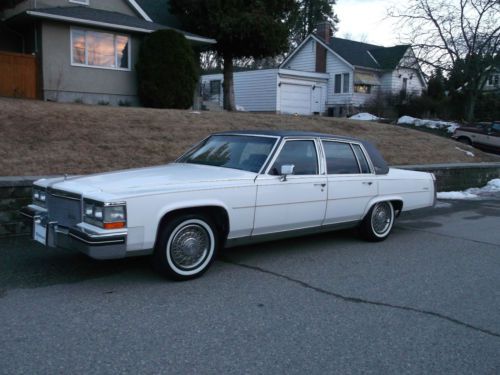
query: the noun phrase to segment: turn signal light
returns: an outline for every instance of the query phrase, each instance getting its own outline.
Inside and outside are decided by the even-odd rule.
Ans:
[[[103,226],[104,229],[120,229],[125,227],[125,222],[111,222],[109,223],[104,223]]]

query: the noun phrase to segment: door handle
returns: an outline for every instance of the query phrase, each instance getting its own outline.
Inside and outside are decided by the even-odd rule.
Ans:
[[[316,183],[312,186],[321,186],[323,189],[326,185],[326,183]]]
[[[363,184],[367,185],[371,185],[374,183],[370,181],[368,182],[364,181],[366,182],[363,182]]]

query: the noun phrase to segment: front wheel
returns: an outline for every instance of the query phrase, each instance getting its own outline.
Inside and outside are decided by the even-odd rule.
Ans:
[[[388,201],[380,202],[373,205],[363,220],[360,226],[361,233],[364,238],[369,241],[376,242],[385,240],[389,235],[393,226],[395,217],[394,210],[392,203]]]
[[[177,280],[189,280],[200,276],[209,268],[215,257],[219,241],[215,225],[210,218],[203,215],[188,214],[176,217],[161,228],[161,233],[154,252],[154,266],[159,272],[172,279]]]

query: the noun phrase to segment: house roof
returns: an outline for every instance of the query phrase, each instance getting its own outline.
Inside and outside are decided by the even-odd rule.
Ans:
[[[146,13],[154,22],[166,25],[173,27],[180,27],[180,23],[177,18],[170,13],[169,6],[169,0],[134,0]]]
[[[88,7],[76,6],[70,7],[58,7],[39,9],[26,10],[26,14],[32,17],[61,21],[94,26],[99,26],[114,29],[142,33],[150,33],[157,30],[166,29],[172,29],[184,34],[187,39],[198,42],[210,44],[217,43],[214,39],[204,37],[167,26],[135,17],[116,12],[107,11]]]
[[[401,45],[390,47],[386,47],[339,38],[333,37],[328,44],[329,48],[340,56],[349,63],[355,66],[376,69],[382,69],[386,70],[395,69],[410,46],[408,45]],[[316,35],[315,36],[324,41],[320,36]]]

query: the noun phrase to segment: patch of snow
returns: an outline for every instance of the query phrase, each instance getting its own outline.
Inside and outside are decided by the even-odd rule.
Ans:
[[[471,152],[460,148],[459,147],[455,147],[456,149],[465,153],[466,153],[467,156],[473,157],[475,156],[474,153]]]
[[[497,179],[490,180],[487,184],[487,185],[481,188],[471,188],[467,190],[469,192],[473,194],[484,194],[495,193],[500,192],[500,178],[495,178]]]
[[[199,111],[192,111],[189,113],[194,114],[201,114],[201,112]]]
[[[487,196],[496,193],[500,192],[500,178],[496,178],[488,182],[486,186],[479,188],[470,188],[464,191],[440,192],[437,193],[437,199],[472,199],[479,198],[482,196]]]
[[[246,111],[246,110],[243,106],[237,105],[236,106],[236,110],[239,111]]]
[[[370,121],[374,121],[379,120],[379,117],[376,116],[369,113],[359,113],[357,114],[352,116],[349,118],[355,120]]]
[[[450,192],[438,192],[437,194],[437,198],[440,199],[469,199],[478,198],[478,196],[477,195],[465,192],[456,191],[452,191]]]
[[[425,127],[432,129],[446,129],[448,133],[453,133],[460,125],[452,122],[448,122],[439,120],[421,119],[416,118],[409,116],[403,116],[398,119],[397,124],[402,125],[411,125],[415,126],[420,127],[420,126]]]

